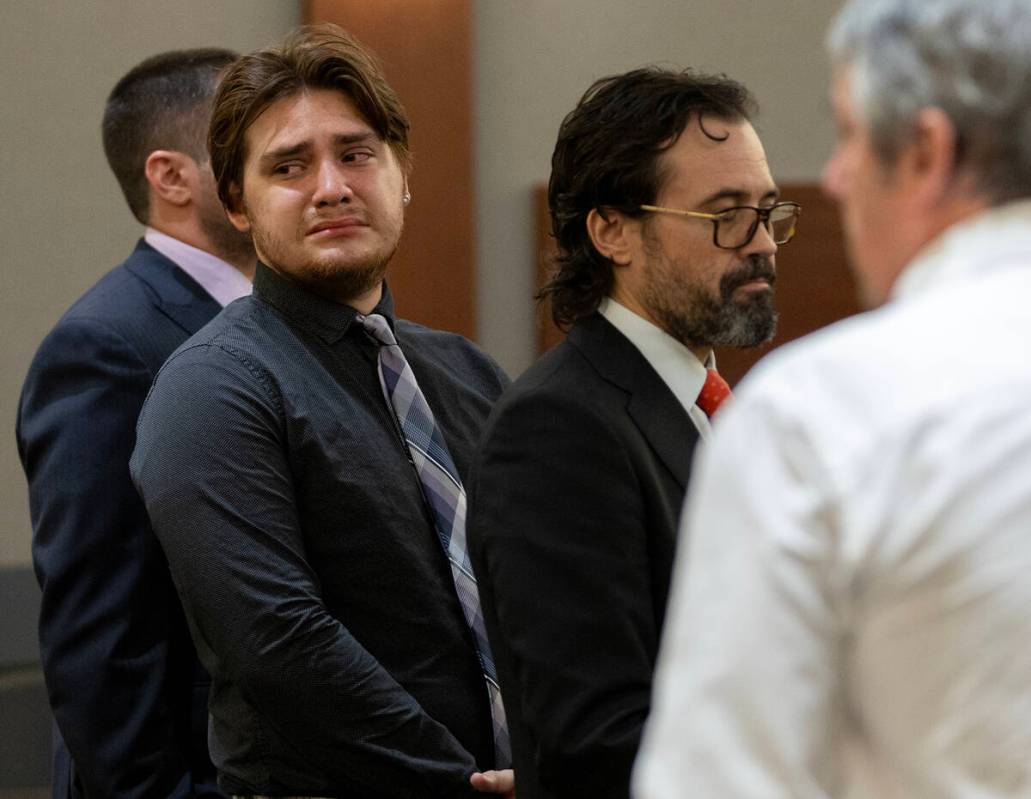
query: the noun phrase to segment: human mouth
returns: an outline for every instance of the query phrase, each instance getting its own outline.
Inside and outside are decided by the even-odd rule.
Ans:
[[[772,263],[764,259],[748,262],[739,269],[725,275],[721,283],[721,293],[726,300],[739,291],[748,294],[753,294],[763,292],[772,292],[776,279],[776,272]]]
[[[368,226],[366,222],[359,218],[351,216],[320,221],[308,229],[306,236],[320,238],[328,238],[343,235],[350,235]]]
[[[765,278],[759,278],[757,279],[753,279],[746,282],[740,283],[734,287],[734,291],[742,290],[743,291],[748,291],[771,290],[772,286],[771,281]]]

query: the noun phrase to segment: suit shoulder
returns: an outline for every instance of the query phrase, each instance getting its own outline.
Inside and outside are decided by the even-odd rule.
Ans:
[[[546,353],[525,371],[504,393],[493,410],[487,427],[492,431],[500,427],[520,427],[523,423],[536,425],[545,415],[554,421],[561,420],[578,428],[611,429],[614,420],[625,417],[626,393],[603,378],[584,355],[568,341],[564,341]]]
[[[101,352],[110,357],[137,360],[154,374],[165,359],[187,336],[187,332],[161,311],[161,300],[152,284],[137,273],[142,268],[154,271],[166,270],[157,280],[159,285],[165,277],[174,278],[175,265],[159,254],[138,249],[126,261],[106,273],[79,297],[58,320],[38,348],[34,365],[69,358],[79,360]]]
[[[103,275],[72,304],[59,320],[57,325],[86,321],[101,322],[111,328],[131,330],[139,326],[141,315],[153,307],[154,300],[148,287],[122,263]]]
[[[33,369],[42,367],[56,359],[86,357],[90,352],[96,357],[98,350],[111,354],[118,351],[142,362],[147,360],[141,353],[140,344],[147,335],[146,330],[152,318],[150,310],[152,306],[146,295],[146,288],[122,264],[107,273],[77,299],[59,319],[43,339],[33,360]]]
[[[506,395],[511,395],[511,399],[558,397],[586,398],[611,389],[610,385],[578,348],[569,341],[565,340],[546,352],[513,383]]]

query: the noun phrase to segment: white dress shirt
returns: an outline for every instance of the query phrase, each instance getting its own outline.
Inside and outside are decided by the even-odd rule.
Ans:
[[[236,299],[251,294],[251,281],[232,265],[209,253],[147,226],[143,239],[153,248],[172,261],[192,278],[223,307]]]
[[[1031,203],[1022,201],[984,213],[943,233],[904,271],[889,304],[776,351],[745,379],[693,470],[655,688],[653,710],[634,775],[637,799],[815,799],[822,796],[885,799],[991,799],[1031,796]]]
[[[703,440],[709,437],[711,428],[708,416],[695,404],[707,377],[707,369],[715,367],[715,359],[711,350],[704,364],[685,346],[658,327],[611,298],[604,298],[599,307],[599,312],[636,347],[686,410]]]

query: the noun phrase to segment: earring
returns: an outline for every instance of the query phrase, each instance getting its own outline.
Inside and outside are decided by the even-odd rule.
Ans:
[[[412,198],[411,199],[411,194],[407,191],[406,191],[403,196],[403,204],[407,206],[410,202]]]

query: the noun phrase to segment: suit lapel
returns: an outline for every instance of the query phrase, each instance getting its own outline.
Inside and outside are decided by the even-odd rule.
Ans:
[[[152,299],[156,308],[190,335],[196,332],[208,322],[221,310],[221,306],[194,280],[173,262],[141,240],[125,267],[150,288]]]
[[[680,485],[686,488],[690,472],[694,448],[699,436],[696,428],[681,404],[636,347],[600,314],[594,314],[577,322],[569,336],[570,342],[579,349],[605,379],[623,389],[628,395],[627,412],[646,440]]]

